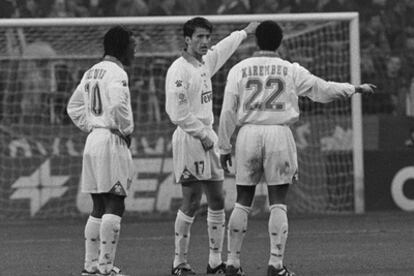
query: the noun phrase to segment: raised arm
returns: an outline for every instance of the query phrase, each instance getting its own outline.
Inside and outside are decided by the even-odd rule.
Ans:
[[[80,129],[85,132],[90,132],[91,128],[90,124],[87,120],[86,115],[85,104],[82,92],[83,90],[80,83],[77,87],[69,100],[67,107],[67,112],[69,116],[75,125]]]
[[[212,49],[208,51],[204,58],[209,68],[212,77],[224,64],[236,50],[240,45],[243,40],[247,37],[247,35],[252,33],[257,29],[258,22],[252,22],[244,29],[239,31],[235,31],[212,47]]]

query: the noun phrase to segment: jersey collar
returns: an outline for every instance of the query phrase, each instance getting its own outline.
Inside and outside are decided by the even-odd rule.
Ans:
[[[109,55],[105,55],[103,59],[104,61],[108,61],[113,62],[123,69],[124,69],[124,68],[123,64],[119,61],[120,60],[114,57]]]
[[[191,64],[197,67],[198,66],[201,64],[204,64],[204,61],[201,61],[201,62],[197,60],[194,56],[190,55],[186,50],[182,50],[181,54],[184,59]]]
[[[253,57],[279,57],[279,56],[276,52],[272,51],[268,51],[262,50],[260,51],[258,51],[254,52]]]

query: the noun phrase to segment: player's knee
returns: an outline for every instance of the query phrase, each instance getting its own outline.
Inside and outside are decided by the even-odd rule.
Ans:
[[[220,210],[224,208],[224,195],[223,193],[219,193],[215,195],[210,197],[209,200],[208,204],[211,209],[216,210]]]
[[[191,217],[193,217],[197,211],[200,207],[200,200],[194,199],[190,201],[186,204],[183,204],[181,208],[182,211],[187,215]]]

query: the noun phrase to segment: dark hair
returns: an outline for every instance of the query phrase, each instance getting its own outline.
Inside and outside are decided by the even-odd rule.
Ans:
[[[188,37],[187,36],[191,37],[197,27],[200,28],[206,29],[211,33],[213,29],[213,27],[211,23],[205,18],[201,17],[196,17],[187,21],[183,26],[183,33],[184,37]]]
[[[274,51],[278,49],[280,45],[283,38],[283,32],[281,28],[276,22],[269,20],[261,22],[256,30],[255,34],[256,36],[257,44],[261,50],[267,50]]]
[[[115,57],[119,59],[124,56],[130,42],[132,36],[132,32],[124,26],[115,26],[108,30],[104,37],[104,55],[110,55]]]

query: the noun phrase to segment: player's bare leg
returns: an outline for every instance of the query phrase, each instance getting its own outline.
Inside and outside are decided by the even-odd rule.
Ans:
[[[237,197],[236,201],[235,206],[230,217],[228,225],[228,249],[227,270],[226,275],[231,276],[235,276],[244,275],[240,263],[240,254],[243,241],[245,235],[247,231],[248,215],[250,213],[251,207],[255,193],[256,186],[250,186],[236,185],[237,193]]]
[[[175,255],[173,264],[172,275],[193,275],[195,274],[187,262],[188,247],[189,247],[191,233],[191,227],[194,220],[195,213],[199,209],[202,193],[202,187],[200,182],[186,182],[182,183],[182,189],[183,201],[177,213],[175,224]]]
[[[203,189],[206,195],[208,205],[207,224],[209,240],[209,261],[207,267],[207,274],[225,274],[225,265],[223,261],[221,256],[223,245],[225,230],[225,221],[224,200],[223,181],[203,181]]]
[[[269,204],[270,214],[268,227],[270,240],[270,256],[268,270],[268,276],[274,276],[279,275],[290,276],[295,274],[287,270],[287,269],[283,264],[283,260],[287,237],[288,237],[288,224],[287,213],[286,198],[289,187],[289,184],[284,184],[280,185],[276,185],[268,186]]]
[[[100,244],[99,265],[99,270],[102,275],[121,275],[118,268],[114,267],[115,255],[118,243],[121,226],[121,221],[125,208],[125,196],[121,196],[109,193],[103,195],[105,206],[105,213],[102,217],[100,232],[100,236],[101,240]]]
[[[98,260],[99,256],[100,238],[99,239],[100,232],[101,220],[103,213],[104,215],[105,207],[103,197],[101,194],[91,194],[92,199],[93,203],[93,209],[91,213],[85,226],[84,234],[85,236],[85,259],[84,268],[81,274],[82,276],[95,275],[98,269]]]

